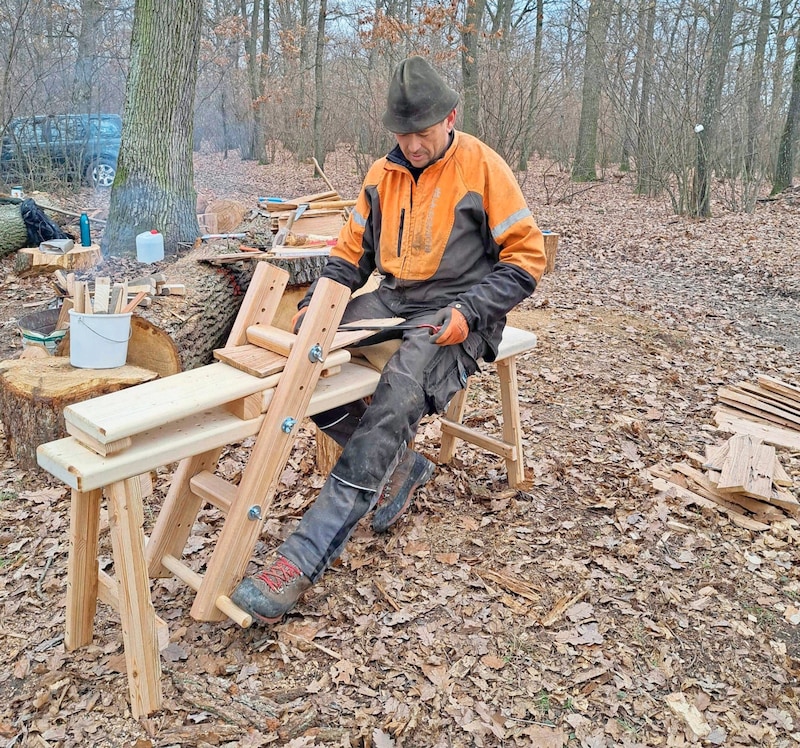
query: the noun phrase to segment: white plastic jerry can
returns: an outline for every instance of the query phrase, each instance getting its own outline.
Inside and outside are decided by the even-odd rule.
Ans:
[[[141,233],[136,236],[136,248],[137,260],[141,263],[153,263],[164,259],[164,242],[163,235],[155,229]]]

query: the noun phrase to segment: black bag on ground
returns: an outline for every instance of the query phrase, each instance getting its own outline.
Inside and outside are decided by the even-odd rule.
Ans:
[[[32,198],[26,198],[20,204],[20,212],[26,227],[28,242],[28,246],[37,247],[42,242],[57,239],[74,239],[74,237],[64,231],[42,211]]]

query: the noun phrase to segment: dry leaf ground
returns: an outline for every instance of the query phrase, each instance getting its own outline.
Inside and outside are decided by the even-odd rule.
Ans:
[[[458,746],[791,746],[800,742],[798,526],[787,522],[758,535],[735,527],[722,515],[652,491],[645,468],[728,438],[712,428],[716,387],[763,372],[800,382],[800,194],[762,202],[750,216],[724,212],[704,222],[672,216],[667,200],[636,197],[629,178],[571,189],[564,176],[536,164],[522,182],[541,227],[561,233],[556,269],[512,315],[513,324],[537,330],[540,346],[519,364],[528,485],[510,491],[501,461],[465,445],[420,493],[417,510],[387,536],[375,537],[366,522],[358,528],[341,561],[281,626],[248,629],[192,621],[188,592],[171,579],[153,583],[157,612],[169,622],[173,642],[163,655],[165,709],[140,723],[129,716],[119,625],[113,612],[99,605],[95,644],[80,653],[64,653],[63,637],[68,518],[68,492],[45,476],[23,474],[4,450],[1,501],[0,736],[7,746]],[[197,157],[199,192],[248,201],[265,194],[288,196],[325,188],[306,165],[259,166],[208,153]],[[314,468],[311,429],[305,429],[283,478],[283,487],[263,538],[263,549],[277,545],[322,483]],[[6,257],[0,313],[2,357],[19,353],[16,325],[22,303],[48,298],[46,280],[14,277]],[[472,420],[498,431],[498,395],[489,365],[471,389]],[[325,172],[344,196],[354,196],[359,179],[351,158],[344,152],[328,161]],[[210,509],[202,514],[187,558],[200,569],[219,521]],[[220,471],[235,481],[248,454],[248,443],[227,450]],[[418,448],[435,456],[439,435],[437,419],[427,419],[419,431]],[[781,461],[800,486],[800,455],[779,450]],[[102,207],[102,197],[85,193],[81,207]],[[163,495],[171,474],[160,472],[157,499]],[[103,539],[103,564],[110,564],[109,540]]]

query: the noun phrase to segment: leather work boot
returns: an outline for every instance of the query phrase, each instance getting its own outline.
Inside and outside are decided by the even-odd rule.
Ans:
[[[278,622],[286,613],[294,607],[300,597],[311,585],[311,581],[290,561],[279,554],[271,565],[255,576],[243,579],[231,595],[231,600],[238,606],[250,614],[260,622],[270,624]]]
[[[374,531],[379,533],[384,532],[399,519],[412,503],[414,492],[430,478],[434,470],[435,464],[419,453],[409,448],[386,483],[378,500],[372,522],[372,527]]]

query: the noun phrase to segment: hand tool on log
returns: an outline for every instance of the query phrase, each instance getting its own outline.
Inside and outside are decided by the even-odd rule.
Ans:
[[[280,229],[273,237],[272,246],[273,249],[283,246],[290,231],[295,221],[300,218],[309,206],[309,203],[304,203],[297,206],[289,216],[284,227]]]

